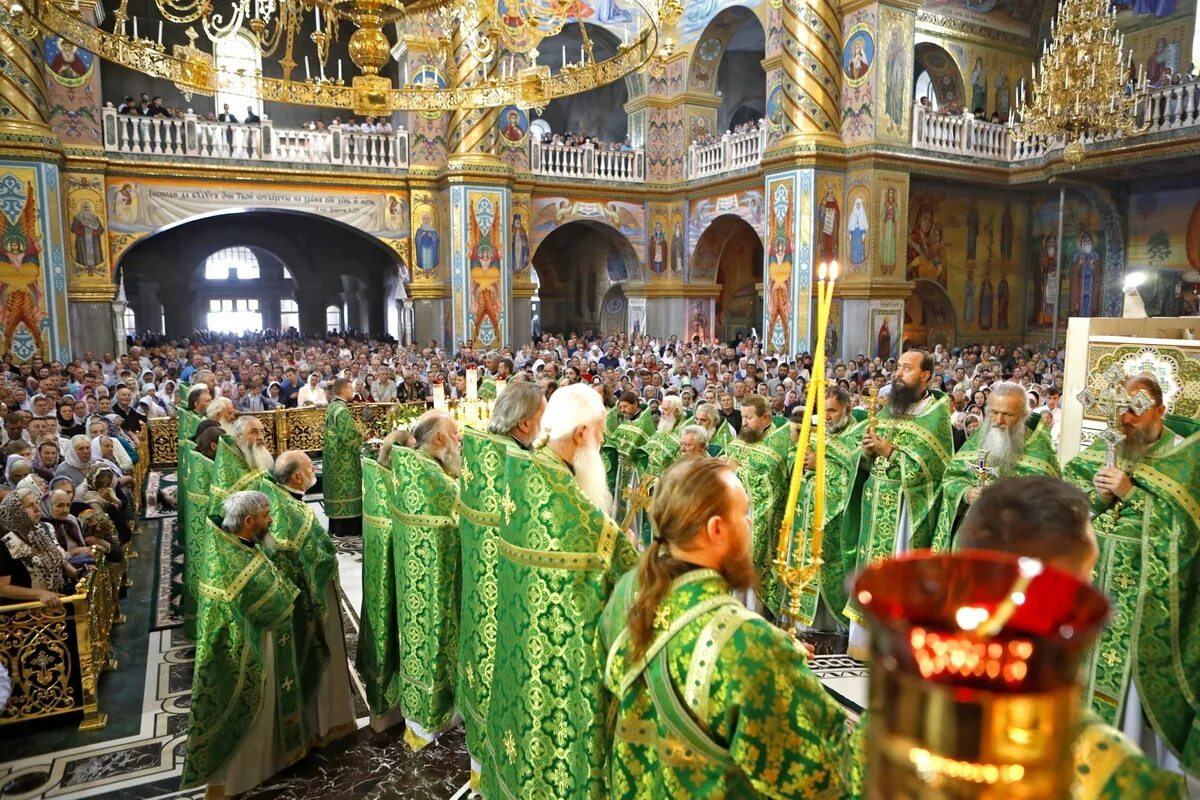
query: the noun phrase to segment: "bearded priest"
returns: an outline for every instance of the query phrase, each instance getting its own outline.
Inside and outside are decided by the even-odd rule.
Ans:
[[[218,442],[211,478],[208,515],[220,516],[225,498],[234,493],[249,488],[262,477],[272,475],[274,467],[274,458],[266,443],[266,433],[262,422],[254,416],[247,415],[239,417],[233,424],[232,435],[223,435]]]
[[[1059,477],[1061,473],[1049,428],[1040,416],[1031,417],[1026,391],[1020,384],[1005,381],[994,384],[986,404],[987,414],[982,426],[969,438],[947,466],[943,478],[941,503],[932,542],[914,541],[913,547],[931,546],[937,550],[949,550],[953,544],[955,533],[970,506],[978,499],[981,489],[981,476],[977,470],[980,453],[986,451],[986,468],[997,478],[1038,475]]]
[[[855,569],[862,569],[877,561],[908,550],[917,542],[928,542],[936,519],[934,512],[944,470],[953,453],[953,438],[949,415],[949,395],[930,389],[934,361],[928,352],[910,349],[899,358],[887,405],[879,414],[875,426],[868,425],[861,442],[865,463],[870,470],[864,489]],[[865,660],[869,651],[869,636],[852,602],[845,610],[851,622],[848,655],[859,660]]]
[[[597,637],[598,620],[617,578],[636,562],[637,552],[609,514],[612,504],[600,451],[606,411],[598,394],[587,385],[577,384],[558,389],[548,401],[542,420],[549,441],[533,454],[510,447],[507,455],[504,493],[501,501],[497,575],[497,643],[487,727],[487,754],[483,765],[482,788],[484,797],[586,798],[606,796],[606,773],[610,734],[605,723],[611,702],[602,686]]]

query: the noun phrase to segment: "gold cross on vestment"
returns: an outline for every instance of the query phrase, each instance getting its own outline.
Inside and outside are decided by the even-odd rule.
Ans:
[[[501,503],[501,506],[506,520],[510,519],[512,514],[516,509],[516,504],[512,499],[509,487],[506,487],[504,493]]]
[[[282,684],[282,688],[286,691],[291,691],[294,685],[294,683],[290,677],[284,680]]]
[[[1077,397],[1086,412],[1089,407],[1095,407],[1106,419],[1106,429],[1099,435],[1106,447],[1106,464],[1111,467],[1116,465],[1116,447],[1126,438],[1121,431],[1120,417],[1128,410],[1140,416],[1155,405],[1147,392],[1140,389],[1131,395],[1125,387],[1129,376],[1118,366],[1114,365],[1098,375],[1093,380]]]
[[[998,477],[999,473],[996,468],[987,466],[987,459],[990,451],[986,449],[978,449],[977,458],[975,462],[967,465],[967,469],[975,475],[977,485],[981,488],[985,487],[990,481]]]
[[[1104,652],[1102,656],[1108,666],[1113,667],[1117,666],[1122,661],[1119,655],[1113,651],[1109,650]]]
[[[622,494],[624,499],[629,503],[625,517],[622,523],[622,530],[628,530],[632,525],[637,514],[643,510],[649,510],[652,501],[650,491],[657,478],[656,476],[646,476],[637,487],[625,488]]]
[[[666,629],[670,625],[672,613],[671,608],[665,604],[660,605],[655,614],[654,624],[656,628]]]
[[[514,760],[517,753],[515,739],[511,729],[505,732],[502,742],[505,751],[510,761]]]
[[[1124,574],[1120,574],[1115,578],[1115,582],[1121,589],[1126,590],[1133,588],[1137,583],[1128,575]]]
[[[474,473],[470,469],[468,465],[464,464],[461,470],[461,477],[464,483],[471,483],[474,478]]]

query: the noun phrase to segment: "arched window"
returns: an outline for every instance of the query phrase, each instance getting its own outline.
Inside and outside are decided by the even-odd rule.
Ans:
[[[282,269],[284,279],[292,280],[294,277],[290,270],[285,266],[283,266]]]
[[[137,330],[135,311],[127,305],[124,312],[124,320],[125,334],[128,336],[136,336]]]
[[[207,326],[209,330],[220,332],[241,333],[248,331],[257,331],[262,329],[262,317],[258,299],[254,298],[244,299],[210,299],[207,318]]]
[[[216,68],[225,72],[222,82],[222,90],[215,95],[215,113],[220,114],[225,104],[229,105],[231,113],[240,121],[245,121],[247,107],[252,108],[256,116],[262,117],[262,101],[259,95],[255,73],[261,70],[261,54],[255,40],[245,32],[240,32],[218,39],[214,44],[214,59]],[[243,74],[238,76],[238,70],[242,70]]]
[[[205,280],[257,280],[260,276],[260,267],[258,259],[248,247],[231,247],[217,252],[208,257],[205,263]]]
[[[299,311],[297,302],[293,299],[280,299],[280,328],[285,331],[292,328],[299,330]]]
[[[340,330],[342,326],[342,311],[337,305],[329,305],[326,309],[326,330]]]
[[[930,109],[936,111],[938,107],[937,98],[932,79],[927,71],[922,71],[916,79],[914,95],[918,100],[923,97],[927,97]]]

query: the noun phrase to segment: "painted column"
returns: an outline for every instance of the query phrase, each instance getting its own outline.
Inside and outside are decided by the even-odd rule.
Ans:
[[[770,123],[768,149],[783,150],[816,143],[832,144],[839,141],[840,120],[839,93],[841,71],[840,24],[836,6],[823,0],[769,0],[766,52],[763,62],[767,83],[767,116]]]
[[[512,343],[509,327],[512,277],[510,273],[511,209],[509,188],[502,185],[460,184],[450,188],[451,249],[450,269],[452,289],[452,338],[454,343],[466,342],[475,350],[493,349]]]
[[[764,346],[768,353],[794,354],[808,351],[812,339],[811,320],[813,294],[812,279],[814,260],[814,194],[815,172],[812,168],[771,173],[766,177],[765,194],[768,215],[764,275]]]

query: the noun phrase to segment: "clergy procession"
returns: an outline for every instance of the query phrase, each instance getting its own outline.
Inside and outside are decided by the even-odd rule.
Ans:
[[[254,415],[214,421],[213,374],[200,369],[178,388],[181,519],[186,533],[185,628],[197,651],[183,785],[207,787],[208,797],[237,796],[363,724],[420,752],[458,725],[465,730],[473,791],[486,798],[865,797],[1184,798],[1200,772],[1200,634],[1194,622],[1200,579],[1200,422],[1167,414],[1163,385],[1150,373],[1113,375],[1089,402],[1108,410],[1110,427],[1060,469],[1054,413],[1034,413],[1025,385],[1003,379],[992,384],[977,431],[956,430],[954,397],[934,387],[935,357],[916,348],[899,355],[889,382],[857,398],[836,382],[818,352],[804,402],[782,417],[760,393],[685,405],[677,392],[649,405],[630,389],[616,396],[599,382],[546,387],[502,367],[468,367],[465,387],[432,386],[432,403],[380,441],[353,414],[354,383],[342,377],[329,383],[320,471],[302,450],[272,455],[262,423]],[[815,642],[833,639],[872,670],[870,703],[852,727],[843,704],[809,668]],[[357,644],[347,653],[334,537],[361,537],[363,591]],[[351,665],[369,709],[369,722],[355,724]],[[304,500],[314,489],[323,491],[329,531]]]

